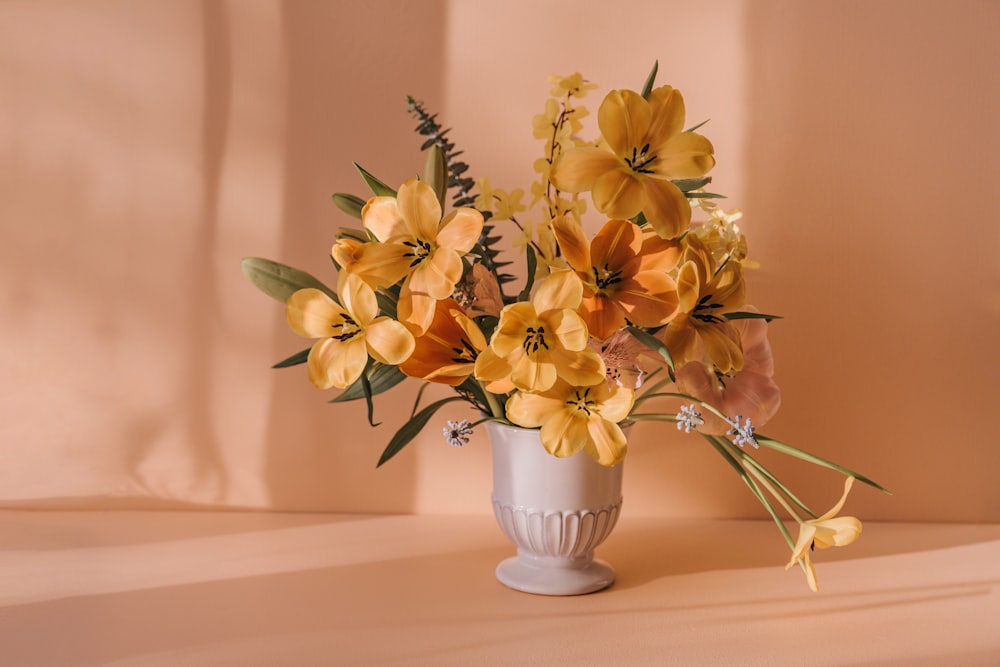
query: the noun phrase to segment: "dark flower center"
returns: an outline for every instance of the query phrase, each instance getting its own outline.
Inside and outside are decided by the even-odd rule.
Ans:
[[[648,167],[658,156],[649,154],[650,145],[647,143],[640,149],[633,147],[631,159],[627,156],[623,158],[627,165],[634,171],[638,173],[652,174],[654,171]]]

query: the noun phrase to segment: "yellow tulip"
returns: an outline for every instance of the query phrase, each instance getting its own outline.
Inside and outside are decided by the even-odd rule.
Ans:
[[[685,116],[684,100],[679,92],[668,85],[652,90],[648,100],[631,90],[613,90],[604,98],[598,113],[598,124],[606,147],[579,147],[568,150],[557,159],[553,166],[551,181],[560,190],[574,193],[590,191],[595,207],[610,218],[629,219],[642,212],[657,234],[666,239],[678,238],[687,230],[691,220],[691,209],[685,194],[670,180],[702,177],[715,165],[714,148],[707,138],[695,133],[683,131]]]
[[[539,282],[532,302],[518,302],[504,307],[489,346],[476,360],[475,375],[477,379],[491,382],[509,378],[517,388],[523,391],[544,391],[550,389],[559,377],[573,384],[588,386],[604,380],[605,368],[601,356],[588,347],[589,336],[586,324],[576,311],[582,299],[582,285],[572,271],[555,271]]]
[[[472,249],[481,234],[483,226],[482,214],[471,208],[459,208],[443,219],[440,205],[432,188],[422,181],[410,179],[400,187],[396,197],[371,197],[362,210],[362,224],[378,240],[352,255],[351,271],[364,275],[369,282],[382,286],[392,285],[404,278],[398,301],[398,317],[418,334],[423,333],[432,321],[437,301],[450,297],[463,272],[462,257]]]
[[[377,361],[387,364],[400,364],[408,358],[414,349],[414,337],[402,324],[386,316],[378,316],[378,304],[373,290],[360,277],[342,271],[338,283],[339,304],[321,290],[310,288],[299,290],[291,295],[286,304],[286,317],[289,325],[296,334],[308,338],[320,339],[311,349],[307,361],[308,377],[317,388],[326,389],[333,387],[345,388],[358,380],[367,363],[369,355]]]
[[[801,558],[805,566],[808,584],[814,592],[818,591],[817,578],[810,554],[813,547],[826,548],[851,544],[859,537],[862,531],[862,522],[854,516],[836,516],[843,507],[854,481],[854,477],[847,477],[843,494],[837,504],[826,513],[818,518],[804,521],[800,525],[800,532],[790,560],[786,567],[787,571]]]
[[[528,428],[541,427],[540,436],[543,444],[548,452],[558,457],[569,457],[582,449],[601,465],[611,466],[620,462],[627,453],[627,440],[618,423],[627,417],[633,405],[634,393],[631,389],[609,385],[604,381],[592,386],[577,386],[558,379],[551,388],[541,393],[516,392],[506,403],[507,419],[518,425]]]

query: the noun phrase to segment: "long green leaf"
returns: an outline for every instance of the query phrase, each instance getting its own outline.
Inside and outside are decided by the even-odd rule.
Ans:
[[[439,400],[429,405],[419,412],[398,430],[383,452],[376,466],[381,466],[393,457],[415,438],[426,425],[438,409],[449,403],[464,400],[460,397],[456,396]]]
[[[855,478],[859,481],[890,495],[891,492],[876,482],[845,467],[809,453],[787,444],[756,433],[755,438],[759,444],[785,454],[841,473]]]
[[[296,291],[307,288],[315,288],[321,290],[336,300],[336,293],[310,274],[286,265],[270,260],[254,257],[250,257],[242,259],[241,266],[242,272],[252,284],[269,296],[283,303]]]
[[[690,179],[680,179],[672,181],[681,191],[687,193],[699,189],[712,182],[712,177],[702,177],[704,178]]]
[[[307,362],[311,348],[307,348],[277,363],[272,366],[273,369],[284,368],[301,364]]]
[[[633,326],[629,326],[625,328],[630,334],[647,347],[659,353],[667,363],[671,371],[674,367],[673,359],[665,343],[657,339],[656,337],[642,329]]]
[[[405,380],[407,376],[400,371],[397,366],[375,363],[366,373],[370,386],[372,396],[385,392]],[[348,402],[365,398],[364,387],[360,379],[329,402],[336,403]]]
[[[537,268],[537,257],[535,252],[530,244],[525,246],[526,255],[527,273],[526,283],[524,288],[520,293],[518,297],[518,301],[526,301],[530,300],[530,294],[534,281]]]
[[[751,319],[764,319],[769,322],[776,319],[783,319],[783,316],[760,313],[740,311],[725,313],[724,315],[728,320]]]
[[[652,91],[658,71],[658,60],[656,60],[644,83],[641,94],[644,99],[648,99]]]
[[[334,204],[341,210],[355,218],[361,219],[361,213],[366,201],[354,195],[343,193],[334,193],[332,197]]]
[[[369,358],[365,370],[361,375],[359,379],[361,383],[363,394],[366,402],[367,412],[367,418],[370,426],[375,427],[381,424],[374,421],[374,407],[372,386],[367,372],[372,365],[376,363],[373,359]]]
[[[445,206],[445,202],[448,186],[448,170],[447,161],[441,146],[435,143],[431,146],[425,163],[424,172],[424,179],[433,189],[437,197],[439,204],[443,210]]]
[[[352,163],[359,172],[369,187],[376,196],[385,196],[394,197],[397,195],[396,191],[374,176],[366,170],[356,163]]]
[[[713,446],[728,463],[736,469],[741,478],[761,504],[766,508],[791,548],[795,543],[776,510],[771,502],[760,488],[756,481],[746,472],[729,449],[728,441],[720,437],[702,433],[701,435]]]

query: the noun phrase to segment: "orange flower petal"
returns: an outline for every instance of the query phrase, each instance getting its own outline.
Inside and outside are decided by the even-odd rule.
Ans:
[[[616,219],[605,223],[595,236],[591,244],[592,265],[599,268],[607,266],[614,270],[622,268],[638,255],[642,247],[642,234],[638,226],[628,220]]]
[[[588,273],[592,265],[590,250],[590,245],[580,222],[574,218],[567,216],[558,216],[551,221],[551,227],[561,250],[568,263],[579,272]]]
[[[644,271],[623,282],[616,295],[619,305],[625,312],[629,320],[642,327],[654,327],[666,323],[676,314],[679,301],[675,283],[667,274],[653,271]]]

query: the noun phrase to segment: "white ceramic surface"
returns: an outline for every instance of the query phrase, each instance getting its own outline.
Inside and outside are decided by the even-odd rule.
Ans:
[[[600,465],[583,452],[567,458],[555,458],[544,449],[537,429],[525,429],[489,422],[487,428],[490,437],[493,466],[493,505],[496,518],[502,530],[517,546],[517,556],[505,560],[497,567],[496,576],[504,585],[517,590],[544,595],[574,595],[594,592],[610,586],[614,580],[614,572],[608,564],[594,558],[594,549],[607,538],[617,521],[621,505],[622,464],[609,468]]]

